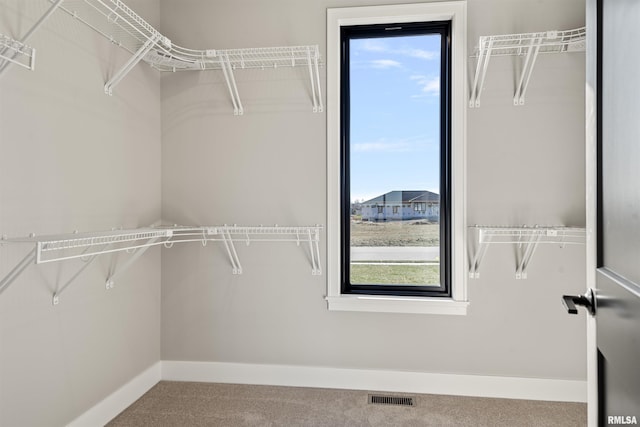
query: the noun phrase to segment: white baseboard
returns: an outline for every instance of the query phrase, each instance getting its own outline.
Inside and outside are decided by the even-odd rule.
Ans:
[[[276,365],[264,365],[210,362],[162,361],[162,380],[289,386],[361,390],[490,397],[536,400],[574,402],[587,402],[587,381],[469,375],[443,374],[416,372],[368,370]]]
[[[161,380],[162,367],[162,362],[158,362],[153,365],[135,377],[99,403],[71,422],[67,427],[88,427],[103,426],[119,414],[139,398]]]
[[[418,393],[553,401],[587,402],[587,381],[469,375],[443,374],[416,372],[349,369],[338,368],[208,362],[162,361],[153,365],[70,423],[67,427],[92,427],[106,424],[161,380],[229,383],[362,390],[386,392]]]

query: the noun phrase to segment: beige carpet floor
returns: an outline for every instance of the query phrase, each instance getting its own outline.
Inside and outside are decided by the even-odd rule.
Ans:
[[[586,426],[587,404],[418,394],[374,393],[363,391],[286,387],[162,381],[108,424],[109,427],[168,426],[357,426],[467,426],[471,427]],[[414,406],[404,406],[373,404],[368,403],[370,394],[414,397]]]

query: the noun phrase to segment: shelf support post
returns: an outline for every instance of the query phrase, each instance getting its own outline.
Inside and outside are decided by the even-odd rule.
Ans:
[[[142,47],[130,58],[120,70],[116,72],[114,76],[105,84],[104,89],[105,93],[111,96],[113,93],[113,89],[126,75],[137,63],[141,61],[144,57],[156,44],[162,38],[162,34],[156,33],[144,43]]]
[[[224,245],[231,262],[232,266],[232,274],[242,274],[242,268],[230,232],[226,226],[221,229],[221,234]]]
[[[232,67],[229,59],[227,54],[222,54],[220,58],[220,63],[230,94],[234,108],[234,115],[243,115],[243,108],[238,91]]]
[[[311,48],[307,46],[307,62],[310,79],[311,86],[312,92],[313,112],[318,112],[318,104],[316,94],[316,88],[314,78],[312,60],[311,52]]]
[[[59,297],[76,279],[95,259],[98,255],[90,255],[89,259],[86,260],[84,265],[61,287],[54,293],[52,299],[52,303],[54,306],[59,304]],[[110,244],[106,244],[100,248],[100,252],[106,249],[111,245]],[[37,248],[38,248],[38,261],[40,258],[40,253],[41,245],[39,241]],[[87,252],[90,248],[86,248],[83,254]]]
[[[312,237],[311,230],[312,229],[308,229],[307,232],[308,232],[309,246],[311,258],[312,266],[312,275],[317,275],[319,270],[319,266],[317,264],[315,251],[313,243],[314,241]]]
[[[480,98],[484,83],[493,45],[493,39],[489,38],[487,42],[486,37],[480,37],[478,62],[476,68],[469,106],[472,108],[476,107],[476,108],[480,107]]]
[[[537,37],[532,39],[526,56],[525,61],[513,101],[515,106],[525,105],[525,95],[531,76],[535,64],[540,48],[540,44],[542,40],[542,37]]]
[[[319,229],[316,227],[312,238],[311,229],[308,230],[309,236],[310,247],[312,260],[312,275],[322,275],[322,270],[320,258],[319,241]]]
[[[35,247],[4,277],[0,282],[0,294],[11,285],[16,278],[32,263],[35,262],[36,256],[36,251]]]
[[[52,303],[54,306],[59,304],[59,297],[70,284],[93,262],[97,255],[94,255],[89,258],[81,268],[57,291],[53,294]]]
[[[106,290],[113,289],[115,283],[116,277],[123,273],[125,271],[134,263],[152,246],[160,239],[158,238],[149,239],[145,245],[135,250],[132,256],[117,270],[109,275],[106,280],[105,284]]]
[[[515,279],[527,279],[527,268],[534,254],[540,240],[542,236],[542,231],[536,234],[535,240],[526,244],[521,254],[521,257],[516,269]]]
[[[314,55],[314,65],[316,78],[316,82],[318,97],[318,107],[317,112],[322,112],[324,111],[324,107],[322,97],[322,93],[320,80],[319,69],[319,64],[317,48],[316,46],[316,55]]]
[[[479,278],[479,267],[485,255],[489,245],[491,241],[491,235],[484,236],[484,233],[482,229],[479,229],[478,245],[479,245],[470,267],[469,276],[471,278]]]

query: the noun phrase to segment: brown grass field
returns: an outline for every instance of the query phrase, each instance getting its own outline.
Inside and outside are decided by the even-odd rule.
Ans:
[[[365,222],[357,220],[351,220],[351,246],[439,246],[439,224],[418,220],[401,221],[379,222]]]

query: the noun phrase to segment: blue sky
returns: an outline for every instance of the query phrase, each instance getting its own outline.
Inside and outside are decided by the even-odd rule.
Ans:
[[[351,119],[351,200],[366,200],[393,190],[429,190],[439,193],[439,55],[440,35],[435,35],[360,39],[352,39],[350,47]]]

